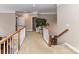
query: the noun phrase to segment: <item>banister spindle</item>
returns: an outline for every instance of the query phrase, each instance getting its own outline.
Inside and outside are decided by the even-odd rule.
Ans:
[[[8,53],[8,38],[7,40],[7,55]]]
[[[14,41],[12,37],[12,55],[14,52]]]
[[[0,45],[0,55],[1,53],[1,43]]]
[[[10,39],[10,55],[11,53],[11,37]]]
[[[5,55],[5,41],[4,43],[4,50],[3,51]]]

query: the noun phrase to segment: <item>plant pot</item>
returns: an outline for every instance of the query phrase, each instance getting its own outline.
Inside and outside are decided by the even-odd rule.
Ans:
[[[42,34],[43,30],[41,28],[40,30],[40,34]]]
[[[39,28],[36,28],[36,32],[39,32]]]

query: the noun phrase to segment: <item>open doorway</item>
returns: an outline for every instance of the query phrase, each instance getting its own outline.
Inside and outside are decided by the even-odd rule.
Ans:
[[[36,31],[36,17],[32,17],[32,27],[33,31]]]

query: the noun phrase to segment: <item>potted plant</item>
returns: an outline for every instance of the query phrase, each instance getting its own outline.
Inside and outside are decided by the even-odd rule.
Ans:
[[[36,32],[39,32],[40,26],[40,18],[36,18]]]
[[[42,33],[43,27],[46,26],[47,26],[47,24],[46,19],[41,18],[37,18],[36,21],[36,25],[38,32]]]

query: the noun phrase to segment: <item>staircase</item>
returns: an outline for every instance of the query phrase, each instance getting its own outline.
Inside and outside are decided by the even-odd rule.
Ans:
[[[26,32],[25,27],[21,27],[21,28],[11,34],[4,38],[2,37],[0,37],[0,54],[14,54],[18,53],[19,49],[20,50],[23,40],[24,42],[25,36],[25,30]]]
[[[70,30],[68,29],[66,29],[62,31],[62,32],[57,35],[54,35],[53,38],[51,34],[50,36],[49,26],[48,28],[43,28],[43,39],[45,40],[49,47],[51,47],[51,45],[57,45],[58,38],[64,34],[68,31]]]

